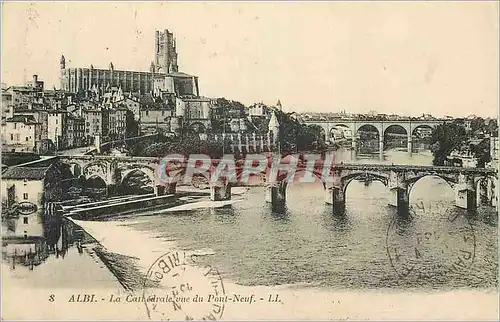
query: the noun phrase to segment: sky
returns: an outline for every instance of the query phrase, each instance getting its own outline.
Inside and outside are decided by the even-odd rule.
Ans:
[[[300,111],[361,113],[372,112],[405,115],[466,116],[471,114],[494,117],[498,116],[499,60],[498,2],[486,2],[273,2],[162,2],[49,2],[45,3],[3,2],[2,23],[2,83],[21,84],[37,73],[47,88],[59,87],[59,62],[61,55],[65,54],[67,67],[84,67],[107,68],[112,61],[115,69],[140,70],[147,71],[154,56],[154,30],[170,29],[176,36],[180,71],[198,75],[201,95],[209,97],[223,97],[240,101],[246,105],[261,101],[267,104],[275,104],[279,98],[285,111]]]

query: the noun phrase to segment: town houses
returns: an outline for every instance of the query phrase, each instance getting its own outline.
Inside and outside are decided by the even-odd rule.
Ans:
[[[214,130],[214,123],[227,122],[228,126],[223,129],[228,132],[236,132],[251,128],[247,125],[254,117],[270,117],[261,103],[247,109],[229,104],[224,100],[203,97],[200,92],[197,76],[179,71],[176,43],[173,33],[165,30],[156,32],[155,37],[156,51],[148,71],[116,70],[113,63],[109,63],[108,69],[72,67],[67,66],[67,61],[63,54],[60,58],[60,89],[44,89],[44,82],[35,74],[27,84],[2,87],[2,151],[7,152],[28,152],[42,154],[92,145],[97,135],[102,142],[155,133],[178,134],[184,127],[202,135]]]

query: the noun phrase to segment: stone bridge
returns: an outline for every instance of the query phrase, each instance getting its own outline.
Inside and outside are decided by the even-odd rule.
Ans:
[[[80,155],[76,156],[58,156],[62,163],[68,165],[74,177],[82,177],[86,180],[93,178],[99,178],[105,183],[108,188],[120,185],[129,174],[135,171],[139,171],[145,174],[150,180],[156,195],[161,194],[158,189],[162,190],[162,186],[158,182],[156,173],[159,162],[159,158],[149,157],[123,157],[101,156]]]
[[[359,141],[359,133],[361,129],[375,128],[377,131],[379,139],[379,151],[384,151],[384,137],[388,129],[391,128],[397,127],[405,131],[407,138],[407,148],[410,153],[412,150],[412,143],[417,129],[422,128],[427,128],[434,129],[436,126],[445,122],[449,122],[450,120],[387,120],[357,120],[339,119],[337,120],[327,120],[305,121],[304,124],[311,125],[317,125],[321,127],[325,136],[331,135],[332,130],[342,128],[349,129],[352,139],[352,146],[355,150]]]
[[[344,213],[347,187],[353,180],[380,181],[385,185],[391,194],[391,199],[387,202],[396,207],[402,213],[408,212],[410,192],[417,181],[428,176],[436,176],[446,181],[455,192],[455,202],[458,207],[474,211],[479,204],[498,205],[496,191],[498,176],[496,169],[405,165],[365,164],[341,164],[332,165],[328,176],[322,176],[323,170],[313,170],[310,174],[322,182],[325,190],[325,202],[332,205],[336,213]],[[61,161],[70,166],[72,172],[75,177],[83,177],[87,180],[94,177],[100,177],[108,187],[120,185],[129,174],[134,171],[140,171],[149,177],[156,195],[170,194],[175,193],[176,184],[167,184],[161,181],[158,171],[160,162],[160,158],[138,157],[78,156],[59,156]],[[266,199],[277,212],[285,208],[287,186],[291,181],[287,173],[282,171],[272,180],[266,179],[261,182],[266,189]],[[231,198],[231,183],[227,180],[223,180],[210,185],[211,191],[211,200],[226,200]],[[305,169],[305,164],[299,163],[297,167],[302,173],[309,171]],[[185,171],[185,165],[182,165],[178,173],[181,177]],[[204,176],[207,180],[211,174],[207,172]],[[260,174],[265,178],[266,172]],[[238,177],[242,177],[240,171]]]
[[[399,213],[408,213],[410,194],[415,183],[424,177],[433,176],[441,178],[448,183],[455,193],[455,200],[456,206],[472,211],[476,210],[479,203],[490,205],[497,204],[497,198],[495,194],[498,178],[497,173],[495,169],[429,166],[404,165],[362,164],[337,164],[332,170],[332,175],[325,181],[325,200],[328,204],[332,204],[335,210],[340,213],[344,212],[347,187],[353,180],[378,181],[382,182],[390,193],[389,204],[397,207]],[[286,184],[281,183],[278,187]]]

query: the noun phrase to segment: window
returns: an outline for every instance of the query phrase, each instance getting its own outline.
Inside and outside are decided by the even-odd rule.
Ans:
[[[14,129],[17,129],[17,123],[14,123]]]
[[[15,140],[14,139],[14,135],[12,134],[9,136],[11,137],[11,141]]]
[[[20,141],[20,134],[18,134],[20,133],[16,134],[16,141]]]
[[[24,217],[23,220],[23,224],[28,224],[28,217]]]
[[[27,137],[24,139],[27,141],[29,141],[29,138]]]
[[[28,199],[28,193],[23,193],[23,199],[26,200]]]

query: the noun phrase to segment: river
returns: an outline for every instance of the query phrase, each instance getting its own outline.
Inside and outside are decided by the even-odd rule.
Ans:
[[[206,197],[177,207],[116,217],[106,221],[74,221],[87,232],[82,251],[76,247],[64,248],[65,244],[73,245],[80,234],[69,225],[61,256],[50,255],[44,262],[30,270],[22,265],[9,268],[11,262],[3,261],[2,279],[5,287],[16,294],[4,303],[5,315],[15,319],[32,319],[35,311],[38,319],[74,319],[76,313],[81,319],[185,319],[176,315],[168,305],[150,314],[143,303],[113,303],[107,299],[142,294],[144,274],[162,254],[178,250],[197,253],[197,265],[207,264],[217,268],[223,281],[226,294],[253,295],[265,299],[271,294],[280,294],[280,303],[258,301],[252,305],[227,303],[223,319],[325,319],[344,320],[459,319],[466,320],[495,319],[498,315],[498,277],[497,217],[493,216],[494,210],[481,208],[474,217],[454,206],[454,192],[441,178],[427,177],[416,183],[411,191],[412,219],[399,218],[388,204],[388,192],[382,183],[374,181],[366,186],[364,182],[352,181],[347,189],[346,212],[343,216],[333,214],[331,207],[324,203],[324,192],[321,183],[293,183],[288,186],[286,213],[274,214],[264,199],[264,187],[253,187],[245,192],[240,188],[233,188],[232,201],[212,202]],[[382,154],[352,154],[350,150],[342,148],[336,151],[336,162],[415,164],[430,165],[432,160],[431,152],[415,153],[410,158],[406,152],[386,151]],[[71,303],[72,296],[90,293],[96,295],[96,305]],[[33,303],[55,300],[58,310],[54,310],[52,304],[34,310],[26,310]],[[196,284],[196,293],[205,282],[187,274],[186,281]],[[189,312],[205,312],[204,306],[195,305]],[[210,292],[202,286],[200,295]]]
[[[402,278],[398,274],[398,267],[392,267],[388,254],[388,246],[391,242],[389,225],[395,217],[394,209],[387,203],[388,193],[383,183],[375,181],[367,186],[363,182],[354,181],[349,185],[346,196],[346,214],[342,216],[334,215],[330,207],[324,203],[324,194],[322,185],[318,183],[295,183],[288,186],[287,197],[287,210],[285,214],[275,214],[265,202],[264,188],[258,187],[251,188],[246,194],[232,198],[240,201],[226,207],[195,209],[168,213],[138,214],[120,219],[126,227],[159,238],[175,241],[182,249],[207,252],[204,261],[219,268],[227,278],[244,285],[270,285],[297,284],[340,289],[384,288],[429,288],[446,289],[460,287],[493,287],[498,283],[497,246],[497,226],[483,219],[488,211],[483,209],[473,218],[454,206],[454,193],[445,181],[436,177],[427,177],[415,184],[410,196],[410,205],[419,205],[420,215],[413,214],[419,227],[407,236],[404,242],[411,242],[419,234],[432,232],[447,240],[446,248],[454,248],[458,237],[453,231],[467,230],[475,241],[467,250],[476,254],[472,263],[467,263],[468,267],[438,275],[435,267],[451,267],[459,250],[445,252],[439,251],[443,246],[438,243],[426,245],[426,252],[434,265],[421,265],[419,272]],[[336,153],[336,162],[346,162],[412,164],[432,165],[431,153],[415,153],[409,158],[407,152],[386,151],[383,156],[366,154],[355,156],[347,149],[340,148]],[[460,223],[446,224],[444,219],[451,213],[460,218]],[[413,251],[409,245],[400,251]]]

